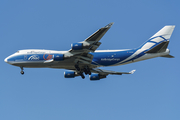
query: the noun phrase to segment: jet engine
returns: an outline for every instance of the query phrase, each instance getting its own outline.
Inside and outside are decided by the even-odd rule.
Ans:
[[[64,73],[64,77],[67,78],[74,78],[75,76],[75,72],[73,71],[65,71]]]
[[[71,48],[74,50],[79,50],[83,49],[83,43],[73,43],[72,45],[71,43]]]
[[[106,75],[102,75],[95,73],[93,73],[89,76],[90,80],[99,80],[103,78],[106,78]]]
[[[93,72],[90,76],[90,80],[100,80],[100,78],[99,74],[95,74]]]
[[[54,54],[53,60],[56,61],[60,61],[64,60],[64,54]]]

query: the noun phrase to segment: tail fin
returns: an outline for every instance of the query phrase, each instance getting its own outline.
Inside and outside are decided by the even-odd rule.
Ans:
[[[169,40],[173,31],[175,27],[176,26],[170,25],[172,26],[165,26],[159,31],[155,34],[147,41],[139,48],[145,50],[146,53],[156,53],[165,52],[168,46],[169,42]]]

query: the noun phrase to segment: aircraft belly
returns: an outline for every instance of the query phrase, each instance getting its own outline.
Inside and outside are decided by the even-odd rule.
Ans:
[[[21,66],[31,68],[72,68],[72,65],[74,68],[74,64],[72,61],[71,63],[64,61],[59,61],[57,62],[46,63],[42,62],[30,62],[22,63],[24,62],[19,63],[21,62],[17,63],[12,63],[12,65],[17,66]]]
[[[44,62],[16,62],[12,63],[12,65],[17,66],[29,67],[33,68],[37,68],[48,67],[49,65],[48,64],[44,64]]]
[[[69,62],[70,61],[60,61],[60,62],[52,64],[51,64],[47,67],[52,68],[57,68],[70,69],[71,68],[72,69],[73,68],[74,70],[74,65],[75,65],[73,61]]]

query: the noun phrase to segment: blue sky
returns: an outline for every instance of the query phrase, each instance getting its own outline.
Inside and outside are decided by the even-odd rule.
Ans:
[[[1,43],[0,48],[1,52],[0,87],[0,120],[60,120],[101,120],[99,119],[108,120],[112,119],[115,120],[161,120],[180,120],[180,98],[179,94],[180,90],[179,63],[180,59],[179,54],[180,49],[179,44],[180,21],[179,6],[180,2],[177,0],[153,0],[149,1],[137,0],[113,0],[69,1],[61,1],[55,0],[51,1],[43,0],[18,0],[14,1],[0,0],[0,37]],[[135,48],[139,46],[164,26],[167,25],[177,25],[170,40],[169,48],[172,55],[176,57],[174,59],[160,58],[156,58],[131,64],[120,66],[103,68],[103,69],[126,72],[135,69],[137,70],[133,75],[109,76],[105,79],[98,81],[90,81],[87,75],[84,80],[79,77],[72,79],[65,79],[63,74],[65,70],[61,69],[48,69],[26,68],[23,77],[20,73],[20,68],[12,66],[4,62],[4,58],[17,51],[23,49],[39,49],[62,50],[70,50],[70,43],[81,42],[98,29],[111,22],[116,22],[101,40],[102,44],[98,49],[116,49]]]

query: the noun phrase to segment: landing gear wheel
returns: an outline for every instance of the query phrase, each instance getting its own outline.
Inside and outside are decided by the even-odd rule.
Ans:
[[[84,67],[84,72],[87,76],[88,72]]]
[[[89,75],[91,75],[91,72],[89,72]]]
[[[19,72],[23,75],[24,74],[23,67],[19,67],[21,68],[21,72]]]
[[[87,75],[87,74],[91,75],[91,72],[88,66],[87,65],[84,69],[85,74]]]
[[[85,76],[84,75],[80,76],[83,78],[81,79],[85,79]]]
[[[24,71],[19,72],[23,75],[24,73]]]
[[[82,78],[83,80],[85,77],[83,73],[82,73],[80,73],[80,75]]]

